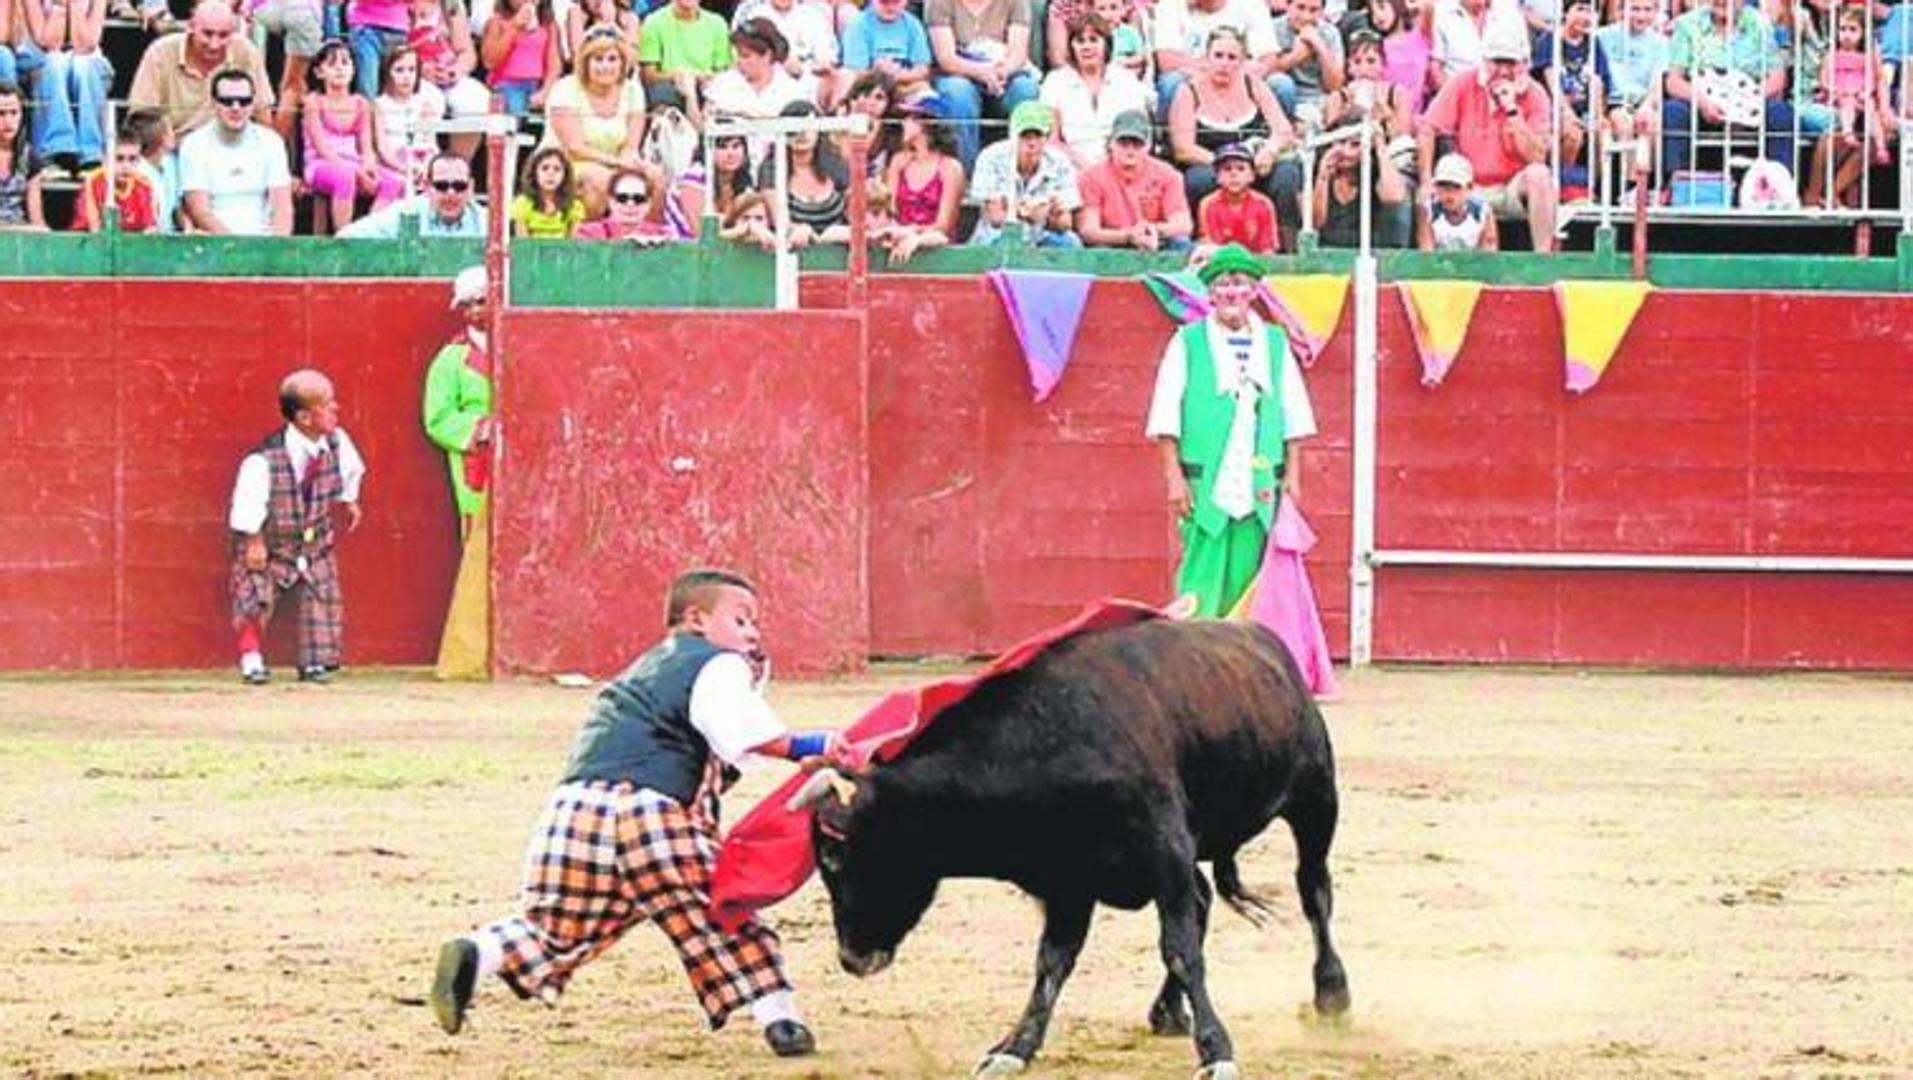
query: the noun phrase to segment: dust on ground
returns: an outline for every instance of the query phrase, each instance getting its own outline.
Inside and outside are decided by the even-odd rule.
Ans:
[[[996,882],[949,883],[890,971],[861,982],[836,969],[826,902],[815,881],[773,913],[822,1053],[794,1063],[771,1058],[746,1018],[708,1035],[663,935],[644,926],[579,975],[555,1011],[485,987],[465,1035],[444,1037],[422,1001],[441,939],[510,910],[524,843],[589,697],[548,685],[446,686],[412,672],[352,672],[333,687],[278,685],[255,691],[209,676],[0,681],[0,940],[15,963],[0,987],[0,1072],[28,1075],[332,1076],[959,1077],[1011,1026],[1027,994],[1040,916],[1028,899]],[[1334,852],[1335,927],[1356,1003],[1347,1022],[1329,1026],[1309,1015],[1309,935],[1293,898],[1291,842],[1278,824],[1245,853],[1245,878],[1276,898],[1286,917],[1263,931],[1219,910],[1208,944],[1210,985],[1248,1077],[1913,1076],[1913,793],[1913,682],[1861,676],[1717,677],[1463,669],[1361,671],[1327,709],[1339,758],[1344,819]],[[1161,976],[1153,914],[1101,911],[1032,1078],[1188,1077],[1197,1062],[1188,1040],[1150,1037],[1143,1016]],[[927,678],[907,667],[852,681],[781,685],[772,698],[793,724],[843,724],[887,690]],[[732,820],[783,775],[777,765],[755,772],[726,802]]]

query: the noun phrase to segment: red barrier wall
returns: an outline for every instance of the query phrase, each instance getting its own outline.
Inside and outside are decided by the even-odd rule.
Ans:
[[[344,423],[368,460],[364,526],[340,548],[348,598],[347,657],[353,663],[422,663],[434,654],[457,547],[443,465],[419,429],[418,390],[428,358],[449,332],[443,283],[77,281],[0,281],[0,474],[8,478],[8,497],[0,502],[0,669],[202,666],[226,662],[231,653],[225,590],[229,552],[225,518],[234,474],[244,453],[278,425],[276,384],[287,371],[310,363],[328,372],[339,388]],[[273,629],[274,658],[289,660],[290,619]]]

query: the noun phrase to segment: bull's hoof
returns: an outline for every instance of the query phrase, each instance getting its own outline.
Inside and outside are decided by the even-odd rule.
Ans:
[[[1026,1069],[1028,1063],[1025,1059],[1001,1052],[994,1052],[987,1055],[981,1060],[973,1071],[972,1076],[978,1078],[1008,1077],[1020,1074]]]
[[[1166,1007],[1159,1001],[1151,1007],[1148,1016],[1149,1025],[1153,1034],[1159,1036],[1189,1036],[1192,1030],[1190,1016],[1186,1009],[1179,1006]]]
[[[1317,986],[1314,999],[1314,1007],[1320,1016],[1330,1018],[1340,1017],[1347,1013],[1351,1004],[1351,999],[1345,978],[1338,978],[1331,980],[1327,980]]]
[[[1231,1060],[1222,1060],[1207,1065],[1198,1070],[1194,1075],[1194,1080],[1240,1080],[1240,1071],[1237,1065]]]

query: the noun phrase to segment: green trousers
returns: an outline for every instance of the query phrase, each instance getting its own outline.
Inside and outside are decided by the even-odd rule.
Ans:
[[[1267,531],[1256,514],[1230,521],[1219,535],[1211,536],[1198,527],[1192,518],[1183,520],[1180,528],[1184,552],[1175,583],[1178,596],[1193,594],[1197,599],[1196,617],[1219,618],[1227,615],[1249,589],[1260,569],[1265,553]]]

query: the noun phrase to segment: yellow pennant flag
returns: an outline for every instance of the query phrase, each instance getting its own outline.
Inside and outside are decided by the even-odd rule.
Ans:
[[[1299,344],[1302,362],[1308,364],[1318,357],[1339,325],[1348,290],[1349,276],[1345,274],[1311,274],[1307,275],[1270,275],[1263,279],[1263,300]]]
[[[488,508],[481,508],[473,517],[469,534],[466,538],[452,598],[447,611],[435,673],[439,680],[481,680],[488,677],[489,607],[489,559]]]
[[[1565,349],[1566,389],[1574,393],[1585,393],[1598,382],[1652,289],[1647,281],[1564,281],[1556,284],[1553,289],[1561,319]]]
[[[1423,367],[1422,385],[1433,388],[1442,382],[1463,346],[1483,284],[1471,281],[1402,281],[1399,285]]]

